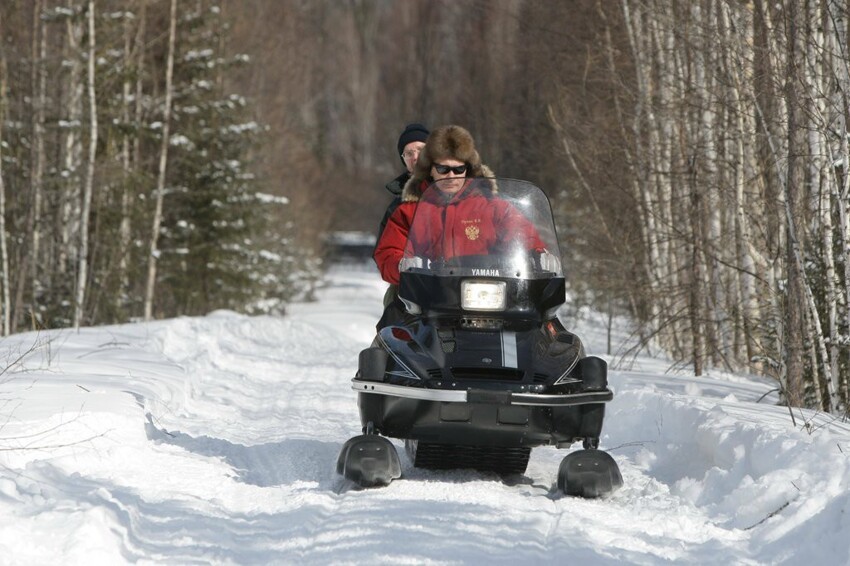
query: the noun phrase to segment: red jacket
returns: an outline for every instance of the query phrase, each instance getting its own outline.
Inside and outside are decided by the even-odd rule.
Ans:
[[[374,258],[384,280],[395,285],[399,282],[399,262],[404,256],[411,224],[415,213],[417,227],[428,227],[423,230],[418,228],[410,241],[408,254],[432,259],[492,253],[507,237],[521,242],[527,250],[541,250],[545,247],[533,225],[521,212],[508,202],[495,196],[485,195],[481,185],[490,181],[470,180],[464,188],[446,202],[440,192],[434,189],[418,202],[402,202],[390,218],[375,249]],[[428,185],[423,181],[423,189]]]

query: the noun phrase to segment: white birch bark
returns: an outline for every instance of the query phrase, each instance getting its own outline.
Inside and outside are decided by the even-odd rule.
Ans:
[[[73,323],[74,328],[79,328],[83,320],[88,274],[88,260],[89,220],[94,183],[95,164],[98,135],[97,106],[95,82],[96,58],[95,11],[95,0],[88,0],[88,30],[89,34],[87,86],[89,105],[89,127],[90,131],[86,178],[84,187],[80,223],[80,237],[78,259],[78,270]]]
[[[844,266],[843,275],[845,283],[843,300],[844,316],[844,323],[850,329],[850,213],[848,213],[848,204],[850,200],[850,175],[846,169],[850,163],[850,149],[848,125],[850,121],[850,102],[848,98],[850,91],[845,91],[841,94],[842,104],[842,124],[839,151],[844,169],[843,180],[842,184],[834,183],[832,197],[836,204],[838,211],[838,233],[841,244],[841,260]],[[835,378],[839,380],[836,388],[841,392],[841,397],[847,401],[850,397],[850,391],[848,391],[848,378],[836,372]],[[840,339],[840,345],[846,348],[848,337],[843,335]],[[838,162],[834,158],[832,162]]]
[[[158,239],[162,217],[166,170],[167,168],[171,109],[173,90],[173,70],[176,35],[176,20],[177,0],[171,0],[169,36],[169,43],[167,61],[165,93],[165,105],[163,115],[163,125],[158,174],[155,201],[156,202],[152,226],[144,306],[144,320],[152,320],[156,276],[157,260],[159,254]]]
[[[617,69],[615,61],[614,44],[610,28],[605,11],[602,7],[602,0],[597,0],[597,13],[603,22],[604,36],[605,60],[613,81],[617,79]],[[613,101],[617,125],[619,126],[621,136],[624,141],[628,139],[625,116],[619,96],[615,93],[613,97]],[[624,144],[623,151],[628,170],[636,171],[634,155],[628,145]],[[639,190],[636,175],[630,175],[632,194],[639,195]],[[629,289],[629,296],[633,306],[633,312],[638,312],[636,306],[637,301],[633,289]],[[647,339],[643,328],[640,328],[641,338],[641,343],[645,343]],[[628,6],[624,0],[623,13],[627,16]],[[642,225],[642,236],[645,242],[645,231]],[[647,270],[647,280],[649,280],[649,274]]]
[[[632,170],[636,180],[637,198],[642,216],[641,229],[647,256],[645,262],[652,295],[649,299],[651,314],[651,333],[659,337],[662,347],[669,348],[669,344],[660,333],[660,315],[664,310],[661,304],[663,293],[660,292],[661,284],[659,277],[660,254],[657,243],[658,230],[653,210],[651,191],[651,176],[648,170],[649,164],[647,156],[651,153],[642,143],[645,124],[653,122],[651,103],[651,82],[650,63],[647,59],[645,42],[646,34],[643,14],[631,10],[629,0],[622,0],[624,19],[635,65],[636,89],[634,115],[631,124],[631,136],[635,144]]]
[[[848,61],[841,39],[845,32],[840,26],[846,26],[846,17],[837,18],[829,11],[836,8],[835,4],[828,2],[813,8],[812,23],[818,25],[820,50],[809,57],[815,73],[820,126],[818,130],[820,149],[824,160],[824,186],[819,194],[819,215],[823,238],[823,253],[826,270],[826,291],[829,340],[829,358],[827,383],[830,411],[834,413],[848,400],[842,384],[840,369],[843,342],[839,326],[840,310],[844,308],[846,313],[850,303],[840,304],[845,297],[839,291],[840,283],[836,263],[841,260],[847,261],[846,252],[835,257],[835,237],[847,249],[847,236],[843,226],[847,213],[847,202],[839,197],[841,189],[835,170],[836,164],[843,162],[836,156],[832,145],[837,145],[837,151],[846,151],[847,137],[847,126],[844,118],[848,84],[846,77]],[[833,129],[840,133],[838,145],[830,142],[834,138]],[[838,210],[839,226],[834,226],[833,215]],[[834,81],[838,82],[839,94],[833,94]],[[845,279],[845,289],[850,292],[850,279]],[[845,160],[844,181],[848,175]],[[845,277],[849,267],[845,263]]]
[[[831,18],[820,11],[826,7],[822,5],[809,5],[807,29],[811,35],[807,44],[805,75],[805,84],[810,92],[806,98],[808,104],[810,157],[814,221],[813,232],[820,231],[821,256],[825,267],[825,292],[826,312],[829,336],[825,336],[820,325],[820,317],[810,286],[806,280],[806,288],[813,331],[816,335],[812,343],[820,357],[822,370],[828,393],[828,407],[831,412],[837,412],[841,404],[839,396],[840,386],[839,370],[840,340],[838,332],[838,297],[834,252],[833,205],[841,206],[840,202],[833,203],[832,197],[835,183],[827,138],[833,126],[833,114],[841,116],[840,108],[836,113],[827,104],[827,93],[831,92],[832,84],[831,54],[834,50]],[[813,366],[815,373],[811,385],[822,407],[824,404],[816,362]]]
[[[132,193],[130,183],[132,169],[130,137],[128,133],[131,117],[130,107],[131,103],[131,82],[128,70],[133,66],[133,46],[135,45],[133,35],[132,20],[126,13],[123,21],[124,35],[124,52],[123,63],[125,67],[125,77],[122,83],[121,114],[125,130],[121,140],[122,185],[120,203],[119,246],[119,262],[117,274],[118,284],[118,292],[114,298],[116,311],[120,313],[129,285],[129,253],[131,234],[130,210],[132,202]]]
[[[748,147],[747,140],[756,129],[754,114],[745,86],[752,84],[754,73],[752,58],[744,56],[744,46],[754,45],[752,11],[743,9],[737,12],[733,21],[730,4],[724,3],[720,12],[724,29],[728,30],[730,37],[738,37],[728,55],[726,72],[733,79],[729,89],[733,109],[737,109],[734,116],[735,135],[731,151],[736,157],[735,180],[735,222],[737,263],[739,268],[735,273],[740,297],[744,353],[737,352],[735,357],[744,362],[744,367],[748,372],[755,368],[750,364],[756,352],[761,352],[760,338],[755,328],[760,320],[761,314],[757,298],[756,265],[753,252],[754,246],[750,225],[747,200],[745,196],[746,178],[756,170],[752,152]]]
[[[701,264],[694,269],[702,278],[692,284],[707,287],[696,292],[701,304],[696,305],[699,319],[704,322],[702,331],[707,347],[714,363],[717,359],[719,324],[717,313],[717,284],[716,261],[709,261],[709,247],[719,241],[717,225],[719,210],[716,195],[712,187],[716,182],[716,149],[714,139],[714,124],[717,118],[711,100],[713,84],[709,67],[711,63],[711,47],[696,39],[696,45],[692,48],[695,89],[699,97],[698,114],[695,118],[697,137],[694,142],[702,151],[698,154],[700,183],[695,183],[692,190],[702,192],[697,202],[701,204],[693,213],[701,218],[693,218],[692,222],[703,227],[703,232],[694,235],[700,253],[694,254],[694,261]],[[691,3],[690,15],[695,36],[705,38],[708,34],[712,15],[710,3],[703,12],[702,3]]]
[[[718,9],[716,0],[708,0],[703,12],[700,29],[704,30],[699,50],[705,54],[705,93],[710,97],[706,100],[701,131],[706,149],[706,163],[709,169],[705,173],[707,184],[708,226],[707,243],[711,250],[711,257],[706,258],[706,266],[709,282],[709,292],[706,308],[712,334],[712,361],[715,366],[725,364],[729,370],[728,361],[731,355],[733,333],[728,315],[730,300],[725,283],[726,275],[726,266],[734,260],[728,253],[735,245],[727,245],[727,234],[733,233],[728,227],[734,224],[722,192],[730,183],[725,177],[726,167],[719,164],[718,150],[723,148],[719,140],[727,136],[727,111],[721,103],[719,94],[724,90],[716,77],[721,52],[726,52],[734,41],[714,42],[718,28],[717,15]]]
[[[39,279],[39,269],[41,265],[41,225],[43,202],[43,184],[45,164],[45,149],[44,132],[46,97],[46,54],[47,48],[46,27],[41,19],[42,1],[37,0],[33,6],[32,87],[32,97],[34,102],[33,123],[33,154],[31,176],[33,199],[33,218],[31,238],[32,244],[30,270],[33,310],[37,312],[37,303],[42,285]]]
[[[653,59],[649,64],[650,71],[654,66],[657,80],[653,80],[652,75],[646,76],[647,84],[653,84],[652,92],[655,102],[649,105],[647,129],[649,135],[648,166],[651,176],[651,214],[656,220],[654,237],[658,251],[659,261],[654,267],[657,280],[669,289],[681,289],[683,281],[678,270],[679,254],[676,248],[675,223],[672,208],[674,179],[672,173],[675,169],[672,147],[674,140],[674,113],[673,96],[675,39],[672,30],[673,24],[660,8],[660,4],[655,2],[653,12],[647,19],[647,52],[652,54]],[[673,320],[665,323],[669,343],[675,351],[681,351],[683,347],[680,337],[686,336],[687,322],[683,316],[673,316]],[[676,293],[664,293],[660,295],[664,303],[664,311],[670,313],[686,312],[686,301]]]
[[[842,167],[842,183],[834,183],[832,198],[838,210],[838,234],[841,245],[840,259],[843,264],[844,293],[842,297],[844,310],[843,321],[846,327],[850,329],[850,210],[850,144],[847,139],[850,134],[850,50],[848,46],[850,42],[850,27],[847,23],[847,17],[850,13],[850,4],[842,6],[836,2],[828,2],[826,8],[831,11],[830,20],[841,23],[834,30],[834,46],[836,55],[835,62],[831,67],[837,81],[838,91],[836,95],[837,115],[840,124],[837,128],[839,140],[837,146],[838,155],[831,155],[830,161]],[[846,405],[850,401],[849,378],[838,373],[833,376],[836,381],[835,387]],[[841,346],[846,348],[850,337],[841,336]]]
[[[788,391],[788,374],[785,356],[786,344],[788,332],[781,302],[780,282],[785,280],[785,259],[779,251],[786,247],[785,232],[778,228],[775,234],[767,234],[767,238],[775,238],[776,242],[768,242],[769,248],[761,259],[766,265],[767,293],[771,323],[775,329],[772,336],[772,349],[778,357],[774,359],[781,391]],[[756,113],[761,121],[762,129],[770,149],[770,164],[764,164],[765,167],[773,166],[776,170],[776,179],[779,186],[784,188],[786,181],[786,171],[780,166],[787,153],[787,137],[781,134],[776,124],[788,124],[788,110],[785,97],[780,95],[781,85],[774,85],[774,91],[767,94],[775,106],[773,111],[776,115],[766,116],[754,91],[751,94]],[[756,0],[757,8],[762,17],[767,46],[764,53],[768,68],[766,74],[771,77],[783,77],[786,67],[784,46],[779,43],[775,34],[771,32],[774,28],[769,8],[765,0]],[[779,227],[785,225],[785,189],[777,191],[774,202],[766,202],[767,206],[762,219],[764,224],[768,226],[775,224]]]
[[[807,20],[806,28],[808,36],[805,45],[804,63],[802,73],[806,90],[805,103],[807,107],[805,114],[808,149],[808,174],[810,206],[815,224],[812,228],[816,246],[817,242],[816,233],[820,231],[821,252],[827,272],[826,281],[826,299],[829,319],[834,319],[835,310],[834,297],[834,267],[832,251],[832,223],[828,189],[826,185],[829,176],[824,165],[825,153],[822,132],[825,117],[821,69],[818,61],[819,57],[818,48],[823,45],[823,37],[818,29],[812,29],[812,25],[818,25],[817,6],[809,4],[804,16]],[[813,378],[811,382],[812,391],[817,400],[818,406],[823,406],[823,396],[816,354],[812,359]],[[811,333],[818,333],[814,341],[810,341],[812,351],[816,353],[815,345],[823,341],[821,330],[815,323],[814,317],[810,314],[808,321]],[[821,350],[825,357],[822,361],[824,369],[830,364],[826,348]],[[817,308],[812,300],[809,309]]]
[[[743,255],[741,251],[744,246],[742,220],[747,220],[743,211],[744,189],[745,183],[743,170],[745,161],[742,137],[745,133],[742,126],[744,113],[739,92],[744,63],[740,56],[741,49],[740,44],[749,35],[746,25],[743,34],[736,33],[738,13],[730,17],[728,4],[719,1],[717,5],[717,29],[711,36],[717,38],[724,37],[733,38],[718,54],[718,72],[722,78],[718,87],[719,96],[730,100],[731,104],[720,106],[722,131],[727,131],[728,135],[722,136],[720,144],[729,166],[719,168],[723,172],[717,182],[732,188],[733,202],[724,202],[724,242],[720,245],[728,260],[723,269],[726,282],[723,308],[726,315],[729,335],[729,350],[725,360],[731,369],[748,368],[744,289],[742,283]]]
[[[77,249],[72,245],[79,240],[81,209],[81,195],[79,173],[82,162],[82,140],[79,134],[83,112],[83,97],[85,86],[82,79],[81,46],[83,27],[75,18],[66,18],[66,35],[67,39],[65,60],[68,66],[66,86],[67,97],[63,105],[67,113],[64,119],[66,126],[63,130],[64,137],[62,175],[64,181],[60,197],[60,240],[57,260],[59,274],[65,274],[70,263],[78,263]],[[68,8],[75,12],[74,0],[69,0]]]
[[[791,406],[804,406],[804,343],[802,333],[807,332],[809,343],[816,343],[824,363],[828,359],[819,316],[808,279],[803,258],[800,225],[803,221],[804,185],[805,176],[803,168],[806,145],[806,115],[813,111],[810,107],[811,95],[802,88],[806,78],[806,54],[803,41],[806,30],[807,13],[798,11],[793,3],[788,9],[788,52],[785,93],[788,103],[789,116],[788,125],[788,152],[785,209],[788,252],[787,261],[788,280],[786,308],[787,331],[788,401]],[[805,324],[804,305],[798,304],[802,298],[811,318],[811,324]],[[813,337],[810,329],[813,325],[814,329]]]
[[[2,157],[2,145],[0,145],[0,285],[2,288],[2,303],[0,303],[0,321],[2,324],[0,336],[8,336],[10,332],[11,303],[9,285],[9,266],[6,233],[6,226],[5,217],[6,209],[5,186],[3,178]],[[0,101],[0,120],[2,120],[4,109],[5,101]],[[5,92],[5,77],[0,77],[0,86]],[[2,144],[2,124],[0,124],[0,144]],[[0,68],[0,74],[5,72]],[[1,93],[0,98],[5,98]]]
[[[0,302],[0,315],[2,336],[8,336],[10,332],[11,301],[10,292],[9,262],[6,233],[6,195],[2,163],[3,126],[7,101],[6,95],[7,89],[6,61],[4,47],[0,43],[0,288],[2,288],[2,302]],[[3,21],[0,13],[0,37],[2,37]]]

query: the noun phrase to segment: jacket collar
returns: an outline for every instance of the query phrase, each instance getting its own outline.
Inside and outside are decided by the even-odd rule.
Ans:
[[[430,184],[429,180],[412,176],[406,182],[401,193],[401,198],[402,202],[419,202],[423,192]],[[482,177],[493,177],[495,176],[491,169],[487,166],[482,164],[481,167]],[[498,190],[496,181],[491,179],[492,193],[495,194]]]
[[[406,183],[410,178],[410,173],[406,171],[385,185],[385,189],[395,196],[401,195],[403,189]]]

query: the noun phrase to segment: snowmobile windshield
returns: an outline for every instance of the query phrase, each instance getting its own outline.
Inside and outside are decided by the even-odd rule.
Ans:
[[[562,276],[559,248],[549,200],[541,189],[529,182],[511,179],[493,178],[448,178],[433,183],[422,193],[408,235],[401,271],[427,272],[439,276],[479,276],[524,279],[536,279]]]

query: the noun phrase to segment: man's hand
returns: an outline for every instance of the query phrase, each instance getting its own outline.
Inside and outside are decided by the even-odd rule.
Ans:
[[[561,269],[561,263],[559,258],[545,249],[535,252],[537,267],[542,271],[557,273],[560,273]]]

